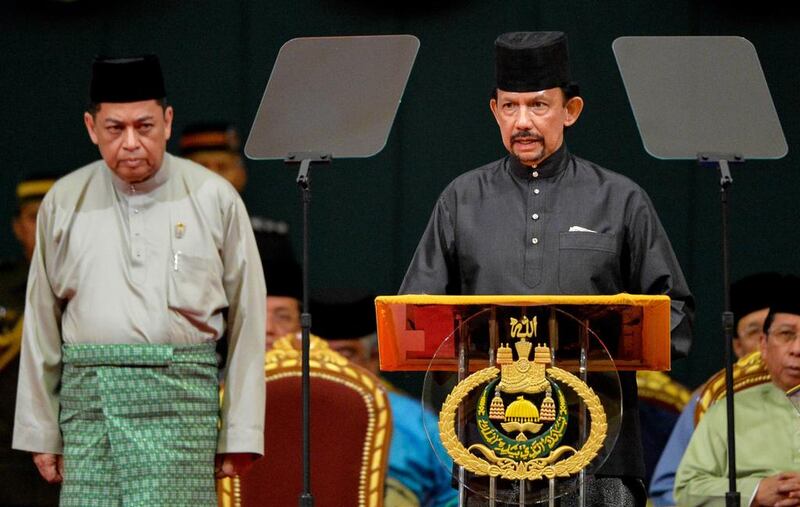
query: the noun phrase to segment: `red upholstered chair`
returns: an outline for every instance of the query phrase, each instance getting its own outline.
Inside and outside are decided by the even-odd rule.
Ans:
[[[329,349],[326,342],[312,336],[310,357],[311,391],[311,487],[315,507],[338,507],[345,506],[382,507],[384,495],[384,480],[391,436],[391,416],[387,398],[379,380],[368,371],[350,363],[342,356]],[[265,455],[243,476],[218,482],[219,506],[234,507],[274,506],[280,507],[297,505],[302,486],[301,358],[299,351],[293,349],[294,336],[282,338],[266,355],[265,368],[267,395],[265,426]]]

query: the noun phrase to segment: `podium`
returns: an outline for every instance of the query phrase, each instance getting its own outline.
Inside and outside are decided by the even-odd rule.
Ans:
[[[438,434],[448,455],[439,457],[442,466],[450,469],[459,488],[459,505],[529,505],[546,501],[555,506],[555,499],[566,494],[578,495],[578,505],[585,505],[585,481],[600,467],[611,452],[619,434],[622,417],[621,390],[617,370],[668,370],[670,366],[670,297],[620,294],[611,296],[463,296],[418,295],[384,296],[375,299],[381,370],[386,371],[424,371],[423,404],[439,413],[439,427],[424,427],[429,439]]]

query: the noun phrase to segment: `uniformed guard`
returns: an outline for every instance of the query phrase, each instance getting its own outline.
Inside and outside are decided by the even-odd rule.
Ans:
[[[248,181],[247,167],[241,153],[241,138],[235,124],[225,121],[191,123],[183,130],[180,141],[181,155],[202,165],[227,179],[241,195]],[[274,263],[293,263],[295,258],[289,233],[289,225],[286,221],[252,214],[250,219],[262,259],[266,265]],[[274,274],[267,273],[268,278]],[[271,287],[270,294],[274,293]]]
[[[30,261],[36,240],[36,217],[42,199],[55,181],[55,175],[41,173],[27,175],[16,187],[16,212],[12,220],[13,232],[22,249],[22,255],[15,259],[0,262],[0,475],[7,486],[0,489],[0,504],[7,507],[38,506],[54,506],[58,504],[59,487],[52,485],[43,485],[38,473],[28,454],[11,449],[12,431],[19,363],[26,284]]]

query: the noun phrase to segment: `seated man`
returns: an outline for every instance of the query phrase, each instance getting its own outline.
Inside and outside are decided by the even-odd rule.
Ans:
[[[388,394],[393,421],[392,438],[389,455],[385,507],[396,507],[429,506],[433,507],[454,506],[458,504],[457,491],[452,487],[450,471],[453,466],[439,439],[437,418],[417,400],[390,388]],[[362,293],[327,291],[324,298],[316,298],[311,302],[312,333],[327,340],[330,348],[379,376],[374,297]]]
[[[771,304],[784,285],[796,282],[793,277],[785,277],[775,272],[763,272],[747,276],[733,283],[731,287],[731,307],[734,314],[734,326],[733,351],[737,358],[741,358],[757,350],[763,326]],[[655,468],[649,488],[649,495],[655,507],[664,507],[676,505],[673,495],[676,471],[694,430],[694,420],[698,389],[684,408],[675,425]]]
[[[742,505],[760,506],[793,505],[800,503],[800,463],[797,452],[798,414],[784,392],[800,383],[800,296],[795,292],[773,304],[765,321],[759,344],[760,351],[772,381],[745,389],[735,395],[736,461],[736,486],[741,495]],[[675,493],[677,504],[683,506],[704,505],[714,498],[723,498],[728,488],[726,403],[715,403],[708,411],[697,427],[677,471]]]
[[[295,263],[286,261],[280,262],[264,263],[265,277],[267,282],[271,284],[267,297],[267,315],[266,348],[268,351],[277,340],[291,333],[298,333],[298,339],[300,330],[301,297],[300,267]]]
[[[272,240],[265,240],[257,235],[256,241],[262,256],[262,264],[268,288],[266,301],[267,311],[266,350],[271,349],[276,340],[294,332],[299,336],[301,329],[300,319],[302,304],[302,269],[292,257],[273,257],[267,253],[268,246],[276,242]]]

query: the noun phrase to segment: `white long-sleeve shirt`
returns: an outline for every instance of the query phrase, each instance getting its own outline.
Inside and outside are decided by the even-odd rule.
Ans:
[[[189,161],[166,154],[161,167],[151,179],[133,186],[120,180],[101,159],[60,179],[44,198],[38,215],[37,242],[28,281],[13,447],[34,452],[61,453],[62,441],[58,423],[62,344],[88,343],[111,344],[149,343],[158,344],[195,344],[218,340],[227,331],[228,353],[218,452],[263,452],[265,304],[266,290],[262,268],[246,209],[236,191],[221,177]]]

